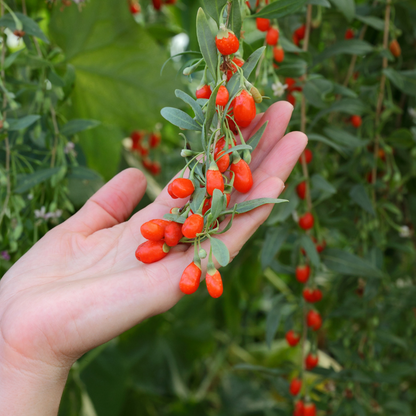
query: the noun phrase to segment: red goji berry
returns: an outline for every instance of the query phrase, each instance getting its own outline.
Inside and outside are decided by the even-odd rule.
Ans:
[[[216,161],[218,168],[221,173],[225,172],[228,168],[230,163],[230,158],[229,154],[224,154],[226,155],[220,156],[224,153],[225,143],[226,145],[225,138],[223,137],[218,140],[218,141],[215,147],[214,154],[214,158]],[[230,143],[227,148],[229,149],[232,147]],[[233,138],[234,146],[236,143],[234,139]]]
[[[238,51],[239,47],[239,43],[238,39],[235,34],[231,30],[227,29],[220,29],[215,38],[215,41],[217,48],[222,55],[230,55]]]
[[[160,174],[161,170],[161,166],[159,162],[155,161],[156,162],[152,162],[150,169],[150,170],[153,175],[157,175]]]
[[[232,104],[235,123],[240,127],[247,127],[252,122],[256,115],[256,109],[255,102],[253,98],[246,90],[242,90],[242,92],[233,100]]]
[[[301,283],[306,283],[309,278],[310,274],[310,267],[307,265],[300,265],[296,267],[296,273],[295,271],[296,279]]]
[[[187,218],[185,222],[182,226],[182,232],[184,236],[191,239],[196,237],[196,235],[202,232],[204,224],[204,220],[202,216],[199,214],[192,214],[191,216]]]
[[[350,119],[351,123],[355,128],[359,128],[360,127],[362,123],[362,119],[361,116],[357,115],[352,115]]]
[[[256,24],[257,28],[259,31],[266,32],[270,27],[270,20],[266,18],[256,18]]]
[[[172,190],[172,186],[173,182],[172,182],[170,183],[169,184],[167,190],[170,196],[174,199],[178,199],[178,197],[174,194]]]
[[[146,158],[142,160],[143,165],[146,170],[151,171],[153,163],[149,158]]]
[[[138,13],[140,13],[141,9],[140,4],[135,2],[131,2],[133,3],[130,3],[130,12],[134,15]]]
[[[237,191],[242,193],[246,193],[252,188],[253,184],[253,180],[251,171],[249,166],[244,160],[240,158],[232,162],[230,170],[234,173],[234,187]]]
[[[206,278],[206,283],[208,291],[211,297],[216,298],[220,297],[222,295],[223,291],[223,286],[221,276],[218,270],[215,270],[215,272],[207,273]]]
[[[294,32],[292,36],[292,40],[295,45],[298,46],[299,46],[300,43],[300,39],[298,37],[295,32]]]
[[[269,45],[273,46],[277,45],[279,38],[279,31],[278,29],[274,27],[270,27],[267,32],[266,37],[266,43]]]
[[[295,403],[294,413],[293,411],[293,416],[304,416],[304,405],[303,401],[300,400]]]
[[[302,381],[299,379],[295,378],[291,381],[289,390],[291,395],[295,396],[298,395],[300,391],[302,386]]]
[[[180,290],[185,294],[191,294],[195,292],[198,288],[200,283],[201,274],[202,274],[200,267],[193,262],[187,266],[184,271],[181,277],[179,285]]]
[[[322,319],[319,313],[313,310],[310,310],[307,315],[307,323],[308,327],[310,327],[315,331],[319,330],[322,325]]]
[[[148,221],[141,226],[140,230],[143,237],[149,240],[156,241],[158,241],[162,239],[164,235],[164,228],[156,223],[152,221]]]
[[[301,200],[305,199],[306,193],[306,182],[304,181],[300,183],[299,183],[296,188],[297,195],[298,195]]]
[[[311,150],[306,148],[304,151],[305,159],[306,163],[308,164],[312,161],[313,157],[313,154]],[[299,158],[299,163],[302,163],[302,157]]]
[[[311,370],[317,366],[318,364],[319,359],[317,355],[316,355],[309,353],[306,358],[305,361],[306,368],[307,370]]]
[[[287,101],[294,106],[296,105],[296,99],[293,94],[289,93],[288,92],[286,99],[287,97]]]
[[[313,294],[313,296],[314,302],[318,302],[321,301],[323,296],[321,291],[319,290],[321,289],[314,289]]]
[[[303,416],[316,416],[316,407],[314,403],[308,403],[304,405],[304,407]]]
[[[159,11],[161,9],[162,5],[162,0],[152,0],[152,3],[155,10]]]
[[[177,245],[182,237],[183,237],[182,230],[182,225],[176,222],[172,221],[165,227],[164,234],[165,241],[168,246],[172,247]]]
[[[397,40],[395,39],[390,42],[389,47],[390,52],[394,55],[392,56],[399,57],[401,54],[401,48]]]
[[[171,190],[172,194],[179,198],[185,198],[189,196],[194,192],[195,188],[193,183],[190,179],[180,178],[176,178],[172,183]]]
[[[314,224],[314,218],[312,214],[308,212],[299,218],[299,225],[302,229],[307,230],[312,228]]]
[[[203,85],[203,86],[196,90],[196,98],[199,99],[209,99],[211,95],[212,92],[210,86],[208,85]]]
[[[241,59],[237,57],[234,57],[231,61],[235,63],[230,65],[232,66],[232,69],[229,69],[226,74],[227,76],[227,83],[231,78],[237,71],[237,69],[234,64],[235,64],[239,67],[241,67],[243,66],[245,62]]]
[[[306,28],[305,23],[298,28],[294,32],[299,40],[303,40],[305,36],[306,32]]]
[[[140,261],[144,263],[149,264],[156,262],[164,258],[169,252],[170,248],[165,244],[163,240],[157,241],[147,241],[137,247],[135,254],[136,258]]]
[[[344,36],[345,40],[349,40],[354,38],[355,36],[353,29],[349,28],[346,31]]]
[[[296,346],[299,343],[300,339],[300,335],[296,333],[292,330],[290,330],[286,333],[285,337],[289,345],[292,347]]]
[[[228,103],[229,97],[229,93],[226,87],[222,85],[219,89],[217,93],[216,100],[216,105],[220,106],[224,106]]]
[[[303,298],[304,298],[306,302],[313,303],[315,302],[314,290],[310,288],[305,288],[303,291]]]
[[[160,132],[155,132],[150,135],[149,144],[150,148],[154,148],[158,146],[160,146],[159,145],[161,141],[161,136]]]
[[[231,196],[228,192],[226,195],[225,193],[227,201],[226,206],[227,207],[228,207],[230,202]]]
[[[217,164],[213,160],[211,163],[206,175],[206,189],[208,194],[212,196],[215,189],[219,189],[222,192],[224,192],[224,181],[221,173],[218,168]]]
[[[273,54],[275,61],[280,63],[281,62],[284,60],[284,52],[283,48],[279,46],[275,46],[273,49]]]

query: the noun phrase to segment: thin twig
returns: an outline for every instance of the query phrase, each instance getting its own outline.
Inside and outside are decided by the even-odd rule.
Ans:
[[[353,55],[351,60],[347,74],[343,84],[346,88],[347,87],[352,76],[354,72],[355,66],[357,59],[357,55]],[[364,25],[361,31],[359,38],[361,40],[363,40],[368,27],[367,25]]]
[[[56,118],[56,114],[55,110],[52,105],[50,111],[51,113],[53,126],[54,128],[54,142],[52,150],[51,163],[51,167],[54,167],[56,158],[56,152],[59,134],[59,130]]]

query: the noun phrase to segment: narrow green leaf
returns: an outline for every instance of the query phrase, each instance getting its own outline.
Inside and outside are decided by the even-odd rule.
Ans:
[[[315,78],[307,81],[303,88],[303,92],[307,101],[315,107],[320,108],[324,108],[328,107],[329,103],[327,96],[328,95],[333,92],[333,86],[332,82],[322,78]]]
[[[201,52],[197,51],[187,51],[183,52],[173,55],[164,62],[162,66],[160,71],[160,75],[162,75],[164,69],[168,62],[176,57],[186,55],[193,55],[202,56]],[[196,60],[198,60],[197,58]]]
[[[247,143],[252,147],[252,150],[254,150],[257,146],[261,139],[265,131],[268,124],[268,121],[266,121],[258,130],[249,140]]]
[[[220,240],[215,238],[210,238],[210,241],[213,253],[216,259],[221,266],[225,267],[230,261],[230,257],[228,249],[224,243]]]
[[[356,15],[355,18],[360,21],[373,28],[380,31],[384,30],[384,20],[374,16],[364,16]]]
[[[14,193],[23,193],[29,190],[35,186],[45,181],[54,175],[58,173],[61,169],[60,167],[54,167],[56,168],[51,168],[39,170],[33,173],[25,175],[17,175],[17,185],[15,189],[14,188]]]
[[[199,8],[197,16],[197,35],[198,41],[202,54],[213,77],[215,81],[217,77],[217,68],[218,56],[217,49],[215,43],[215,39],[210,29],[210,27],[205,14],[202,8]]]
[[[182,216],[173,214],[164,214],[164,219],[176,222],[182,224],[185,222],[186,218]]]
[[[211,214],[214,222],[220,215],[224,207],[224,196],[222,192],[218,189],[215,189],[212,196],[211,210]]]
[[[354,18],[355,14],[355,4],[354,0],[331,0],[331,1],[338,10],[344,15],[347,20],[348,21],[350,21]]]
[[[101,122],[96,120],[77,119],[73,119],[68,122],[62,127],[61,132],[64,135],[68,137],[72,136],[82,131],[88,130],[96,127],[101,124]]]
[[[336,193],[336,188],[330,183],[322,176],[319,174],[314,174],[311,179],[313,187],[313,189],[318,189],[330,194],[332,194]]]
[[[229,23],[230,29],[234,32],[238,39],[240,39],[241,28],[242,26],[242,21],[240,3],[239,1],[233,1],[230,13]]]
[[[29,115],[21,118],[17,119],[8,118],[7,121],[9,125],[8,129],[6,130],[13,131],[17,131],[22,130],[26,128],[40,119],[41,115]]]
[[[233,152],[234,151],[238,151],[248,149],[248,150],[252,150],[252,147],[253,146],[245,144],[247,145],[239,145],[235,146],[230,149],[224,150],[224,153],[221,155],[221,158],[224,154],[228,154]],[[218,158],[219,160],[220,158],[220,157]]]
[[[281,247],[286,240],[289,234],[289,226],[284,225],[277,227],[272,227],[267,230],[266,235],[261,253],[261,264],[263,270],[270,265],[272,261],[278,253]]]
[[[366,141],[360,139],[352,134],[348,132],[343,129],[331,126],[324,128],[324,132],[329,138],[337,143],[342,146],[353,149],[364,146],[366,143]]]
[[[216,22],[219,25],[221,14],[221,12],[223,8],[227,2],[227,0],[203,0],[203,2],[204,8],[207,12]],[[239,2],[234,2],[237,3]]]
[[[282,199],[264,198],[260,198],[254,200],[246,201],[237,204],[236,208],[236,212],[237,214],[241,214],[247,212],[248,212],[256,208],[266,204],[278,204],[283,203],[289,201]]]
[[[387,68],[382,71],[386,76],[397,88],[403,92],[408,95],[416,96],[416,70],[397,71],[392,68]]]
[[[320,259],[317,251],[315,245],[309,236],[303,233],[301,236],[300,240],[300,244],[304,249],[311,262],[315,267],[319,267],[320,263]]]
[[[28,35],[34,36],[40,39],[45,43],[50,44],[48,39],[35,21],[29,17],[19,12],[15,12],[16,17],[19,19],[23,26],[23,31]],[[11,14],[5,14],[0,20],[0,26],[9,28],[12,32],[16,30],[16,24]]]
[[[101,180],[102,181],[103,179],[101,175],[95,171],[84,166],[72,166],[67,176],[68,178],[75,179],[86,180],[97,181]]]
[[[270,4],[262,9],[257,13],[252,15],[252,17],[262,17],[271,19],[272,18],[281,18],[290,14],[292,14],[302,7],[306,2],[306,0],[279,0]]]
[[[26,49],[21,49],[13,53],[8,56],[7,57],[4,62],[4,69],[6,69],[12,65],[17,57],[19,56],[21,52],[25,50]]]
[[[375,212],[370,198],[368,195],[366,190],[362,184],[357,184],[350,189],[349,195],[354,202],[356,203],[363,209],[370,214],[375,216]]]
[[[281,45],[285,52],[303,53],[304,51],[286,38],[281,34],[280,33],[279,40],[279,41]]]
[[[331,8],[331,5],[328,0],[307,0],[307,4],[309,4]]]
[[[314,65],[320,63],[326,59],[334,56],[342,54],[357,55],[364,55],[373,51],[373,46],[369,43],[365,41],[358,39],[352,39],[348,40],[342,40],[337,42],[330,46],[326,47],[324,51],[316,57],[314,61]]]
[[[339,84],[335,83],[333,84],[334,88],[334,93],[337,94],[342,95],[346,97],[353,98],[358,98],[358,95],[352,90]]]
[[[201,131],[201,126],[186,113],[178,109],[171,107],[166,107],[161,110],[161,115],[168,121],[174,125],[182,129]]]
[[[178,89],[176,90],[175,91],[175,95],[189,105],[190,105],[193,110],[198,121],[202,124],[203,124],[205,119],[201,108],[199,104],[190,96],[184,92]]]
[[[319,134],[308,134],[308,140],[313,141],[318,141],[327,145],[333,148],[341,154],[345,154],[344,149],[336,143],[335,143],[324,136]]]
[[[216,97],[219,89],[221,85],[218,85],[212,92],[212,93],[208,102],[207,108],[205,116],[205,122],[204,127],[205,135],[205,139],[208,141],[210,128],[216,111]]]

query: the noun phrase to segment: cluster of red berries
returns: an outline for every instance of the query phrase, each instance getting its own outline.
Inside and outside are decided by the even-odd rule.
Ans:
[[[286,94],[287,92],[286,98],[288,102],[290,102],[294,107],[296,103],[296,99],[292,92],[298,91],[301,92],[303,88],[299,85],[297,85],[297,81],[293,78],[285,78],[285,84],[287,85]]]
[[[152,4],[154,9],[158,11],[162,8],[163,5],[174,5],[176,2],[176,0],[152,0]],[[141,13],[141,8],[140,3],[136,0],[130,0],[129,2],[129,6],[130,12],[134,15]]]
[[[256,18],[256,25],[258,30],[262,32],[266,32],[265,40],[266,44],[273,47],[273,56],[275,61],[279,63],[284,60],[284,51],[282,47],[278,45],[279,37],[279,30],[277,26],[271,24],[270,20],[266,18]]]
[[[131,142],[131,150],[141,157],[144,168],[153,174],[158,175],[161,171],[161,164],[157,161],[152,161],[149,156],[150,152],[150,149],[155,149],[160,145],[161,141],[161,135],[159,131],[148,133],[144,131],[133,131],[130,136]]]
[[[207,80],[207,66],[200,85],[196,91],[197,105],[208,106],[207,100],[214,101],[213,92],[216,91],[215,104],[218,120],[223,120],[221,127],[209,132],[204,152],[193,152],[189,147],[182,150],[182,156],[186,158],[187,163],[180,176],[168,184],[167,191],[173,199],[182,199],[181,207],[173,208],[164,220],[154,219],[142,225],[141,234],[148,240],[136,249],[136,258],[146,264],[161,260],[169,253],[170,249],[180,243],[194,243],[194,259],[186,268],[181,277],[179,287],[184,294],[192,294],[198,289],[202,275],[201,260],[207,256],[207,252],[199,244],[207,238],[212,242],[214,235],[219,233],[219,225],[225,216],[233,211],[227,211],[233,189],[245,194],[253,187],[253,180],[249,164],[251,159],[250,146],[245,146],[242,156],[234,148],[237,144],[233,133],[238,133],[243,145],[244,141],[240,129],[249,126],[256,114],[256,103],[261,97],[256,88],[246,81],[241,68],[244,64],[243,59],[233,55],[239,51],[239,40],[233,32],[222,25],[215,38],[216,46],[221,55],[220,69],[223,77],[211,86]],[[218,298],[223,292],[222,279],[212,260],[212,243],[211,245],[205,282],[209,293],[213,298]],[[240,77],[240,88],[232,98],[226,85],[237,71]],[[183,177],[187,167],[189,169],[188,178]]]

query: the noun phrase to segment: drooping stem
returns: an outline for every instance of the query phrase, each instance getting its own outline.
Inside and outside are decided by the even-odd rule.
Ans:
[[[51,167],[54,167],[56,158],[56,154],[58,142],[59,134],[59,130],[56,118],[56,114],[55,110],[52,105],[50,111],[51,113],[52,121],[54,129],[54,142],[52,150],[51,161]]]

